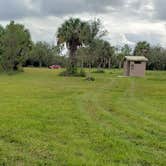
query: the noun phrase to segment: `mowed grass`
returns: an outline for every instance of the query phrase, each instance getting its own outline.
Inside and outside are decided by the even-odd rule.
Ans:
[[[122,71],[116,70],[108,70],[103,74],[93,74],[96,79],[94,82],[85,81],[83,78],[63,77],[58,76],[59,71],[54,70],[26,68],[24,73],[10,76],[2,74],[0,76],[0,166],[31,166],[36,165],[45,166],[43,165],[53,166],[57,165],[76,166],[82,165],[93,166],[126,166],[162,166],[166,165],[166,72],[147,72],[146,78],[126,78],[118,77],[118,75],[122,75]]]

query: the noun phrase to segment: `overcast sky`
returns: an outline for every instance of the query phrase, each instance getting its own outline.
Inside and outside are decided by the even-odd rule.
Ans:
[[[23,23],[30,31],[32,35],[32,38],[35,42],[40,40],[53,43],[55,40],[55,34],[58,26],[60,26],[64,20],[70,17],[78,17],[84,20],[91,20],[96,18],[100,18],[104,26],[108,30],[109,34],[105,38],[113,44],[111,45],[122,45],[126,43],[132,45],[141,40],[146,40],[152,44],[159,44],[165,47],[166,45],[166,0],[0,0],[0,23],[4,26],[9,23],[10,20],[14,20],[19,23]]]

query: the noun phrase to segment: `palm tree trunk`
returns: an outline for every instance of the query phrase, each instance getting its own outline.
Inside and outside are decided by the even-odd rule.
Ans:
[[[111,67],[111,58],[109,58],[108,65],[109,70]]]
[[[68,72],[72,73],[70,74],[75,74],[77,71],[77,64],[76,53],[75,49],[71,49],[73,50],[70,50],[69,63]]]

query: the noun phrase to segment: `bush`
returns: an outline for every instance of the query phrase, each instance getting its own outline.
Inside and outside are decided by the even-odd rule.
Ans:
[[[62,72],[61,71],[60,76],[73,77],[86,77],[86,74],[84,70],[80,70],[80,72],[76,71],[78,72],[72,73],[67,70],[66,70]]]
[[[91,76],[85,78],[87,79],[84,80],[91,81],[95,81],[95,78],[93,77],[89,77]]]
[[[82,77],[86,77],[86,72],[82,69],[81,69],[79,74],[81,78]]]

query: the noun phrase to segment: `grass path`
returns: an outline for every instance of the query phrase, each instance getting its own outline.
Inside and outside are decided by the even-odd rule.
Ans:
[[[0,165],[28,165],[114,165],[132,165],[147,165],[159,165],[164,166],[166,162],[166,80],[166,72],[148,72],[146,78],[122,78],[116,77],[122,73],[117,70],[108,71],[104,74],[94,74],[96,81],[92,82],[88,82],[81,78],[67,78],[58,76],[58,71],[53,71],[46,69],[33,69],[27,68],[24,73],[12,76],[0,75]]]

